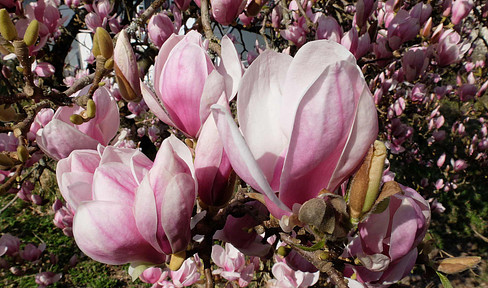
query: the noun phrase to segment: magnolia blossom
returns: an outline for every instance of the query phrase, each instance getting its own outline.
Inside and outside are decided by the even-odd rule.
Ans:
[[[127,33],[124,29],[119,35],[114,50],[113,58],[114,60],[114,68],[116,76],[116,80],[118,84],[121,95],[126,101],[131,101],[138,102],[142,99],[139,77],[139,73],[137,67],[137,63],[135,55],[130,43],[130,41]]]
[[[405,10],[401,9],[398,12],[388,25],[388,42],[391,49],[395,50],[399,48],[403,43],[411,40],[415,38],[418,33],[420,28],[419,19],[413,17]]]
[[[227,107],[213,105],[213,113],[225,150],[234,170],[244,181],[263,194],[268,208],[273,215],[279,219],[284,215],[289,215],[294,204],[300,204],[317,196],[322,189],[333,191],[351,174],[363,158],[377,134],[377,122],[376,109],[372,97],[361,72],[355,62],[354,56],[338,43],[326,40],[309,42],[299,50],[295,58],[269,50],[258,56],[245,73],[242,79],[237,100],[237,113],[240,129],[236,125]]]
[[[243,253],[250,256],[264,256],[268,254],[271,248],[271,246],[267,243],[263,243],[263,237],[256,232],[253,228],[261,223],[249,214],[245,214],[244,216],[238,218],[231,215],[227,216],[224,228],[215,232],[214,238],[229,243]],[[251,201],[246,204],[252,206],[254,211],[257,211],[260,216],[267,213],[266,207],[258,201]]]
[[[437,61],[440,66],[447,66],[451,64],[459,61],[464,53],[462,46],[459,42],[461,41],[461,37],[455,30],[450,29],[448,30],[444,30],[440,35],[439,41],[436,48],[437,56]]]
[[[474,5],[474,1],[470,0],[456,0],[452,2],[452,11],[451,22],[455,25],[459,24],[470,12],[472,9]]]
[[[164,43],[173,33],[177,33],[179,25],[174,25],[172,21],[166,14],[162,12],[152,16],[148,24],[148,35],[152,43],[159,47],[161,47]]]
[[[157,58],[154,70],[154,83],[155,95],[145,84],[141,85],[144,100],[152,112],[161,120],[167,124],[175,127],[188,136],[194,138],[198,137],[201,127],[210,114],[210,106],[218,101],[222,97],[229,100],[236,93],[239,80],[242,74],[242,68],[236,50],[228,37],[224,36],[222,40],[222,63],[216,68],[212,62],[201,39],[201,35],[195,31],[190,31],[187,35],[183,36],[172,35],[162,46]]]
[[[356,257],[362,265],[346,265],[345,276],[349,276],[355,273],[358,281],[373,286],[377,284],[389,285],[398,281],[409,274],[416,260],[418,252],[416,247],[423,239],[427,231],[431,216],[429,204],[415,190],[400,185],[402,191],[390,197],[389,205],[386,210],[378,214],[372,214],[358,226],[359,232],[357,236],[351,240],[344,252],[344,257]]]
[[[109,264],[121,264],[131,262],[163,263],[168,255],[185,249],[190,239],[190,220],[195,198],[196,189],[190,151],[181,141],[172,136],[163,142],[154,163],[138,150],[109,147],[99,147],[99,151],[87,150],[76,150],[69,157],[58,162],[57,171],[57,178],[61,193],[74,213],[73,232],[77,244],[84,253],[97,261]]]
[[[270,280],[267,284],[267,288],[304,288],[312,286],[317,282],[320,276],[320,272],[318,271],[313,273],[300,271],[300,270],[295,271],[283,262],[278,262],[273,265],[272,270],[273,275],[276,279]]]
[[[192,285],[197,282],[200,278],[200,274],[198,270],[198,266],[193,258],[187,258],[183,263],[181,267],[176,271],[170,271],[170,275],[172,279],[173,285],[176,287],[187,287]]]
[[[245,255],[238,251],[235,247],[228,243],[225,244],[225,249],[218,245],[214,245],[212,248],[212,252],[211,257],[215,264],[220,268],[213,271],[212,270],[212,274],[219,275],[225,279],[229,281],[237,281],[240,287],[246,287],[252,279],[254,271],[254,267],[253,263],[246,264]]]
[[[11,234],[7,233],[1,236],[0,239],[0,257],[4,254],[11,256],[15,255],[19,250],[20,245],[20,241],[18,237],[12,236]]]
[[[211,0],[212,14],[216,21],[223,25],[228,25],[232,23],[236,19],[239,14],[243,12],[246,6],[247,2],[246,0]]]
[[[342,35],[343,33],[342,28],[334,18],[330,16],[325,16],[324,14],[320,13],[316,21],[317,21],[316,38],[319,39],[327,39],[335,41],[339,43],[341,42]]]
[[[41,150],[51,157],[57,160],[68,157],[73,150],[80,149],[96,149],[97,144],[108,145],[109,141],[114,137],[119,127],[120,120],[118,108],[117,104],[105,87],[100,87],[94,92],[93,99],[96,105],[96,116],[87,122],[80,125],[73,124],[70,120],[71,115],[79,113],[85,109],[76,105],[72,107],[64,106],[58,109],[53,116],[51,121],[41,129],[38,129],[36,139],[37,143]],[[86,94],[90,88],[88,86],[78,92],[74,96]]]

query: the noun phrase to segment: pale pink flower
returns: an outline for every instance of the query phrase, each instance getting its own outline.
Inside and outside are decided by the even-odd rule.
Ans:
[[[97,144],[108,145],[109,141],[114,137],[119,127],[120,120],[118,108],[117,104],[105,87],[99,87],[94,94],[93,99],[96,104],[96,116],[89,121],[80,125],[73,124],[70,120],[70,115],[79,113],[84,109],[76,105],[72,107],[66,106],[59,108],[55,113],[52,120],[42,129],[37,130],[36,141],[41,150],[51,157],[57,160],[68,157],[73,150],[80,149],[96,149]],[[88,92],[89,86],[77,92],[74,96]]]
[[[148,24],[148,35],[152,43],[159,47],[161,47],[164,43],[173,33],[177,33],[177,25],[173,24],[172,20],[163,12],[161,12],[152,16]]]
[[[247,2],[246,0],[209,0],[212,8],[212,15],[216,21],[225,26],[230,25],[237,18],[239,14],[241,14],[246,6]]]
[[[191,213],[194,205],[196,188],[191,154],[187,146],[173,135],[162,142],[154,163],[138,150],[109,147],[99,147],[99,152],[88,150],[76,150],[69,157],[58,162],[57,171],[57,179],[62,194],[74,213],[73,233],[78,246],[84,253],[97,261],[109,264],[119,264],[135,262],[163,263],[166,259],[166,255],[176,253],[186,248],[191,237],[190,228]]]
[[[184,261],[181,267],[176,271],[170,271],[170,275],[173,283],[175,287],[187,287],[192,285],[197,282],[200,278],[200,273],[199,273],[197,264],[194,259],[190,257]]]
[[[213,271],[212,270],[212,274],[219,275],[225,279],[229,281],[237,281],[240,287],[246,287],[253,278],[254,271],[254,267],[253,263],[247,264],[246,263],[245,255],[238,250],[230,243],[225,243],[225,250],[219,245],[214,245],[212,248],[212,252],[211,257],[215,264],[220,268]]]
[[[295,203],[302,203],[317,196],[321,188],[333,191],[353,172],[376,137],[377,129],[376,109],[370,92],[352,54],[335,41],[320,40],[306,43],[298,52],[294,58],[269,50],[262,53],[249,67],[242,78],[237,101],[237,113],[240,129],[236,125],[233,117],[225,106],[213,105],[213,112],[225,151],[235,172],[247,183],[265,196],[266,205],[272,214],[278,218],[291,213],[291,209]],[[330,57],[323,57],[326,53]]]
[[[40,285],[38,287],[42,288],[53,284],[59,281],[62,277],[62,273],[56,273],[48,271],[50,272],[43,272],[36,274],[35,279],[36,284]]]
[[[390,197],[389,205],[386,210],[378,214],[372,214],[358,225],[359,232],[357,236],[350,241],[344,252],[344,257],[356,257],[363,265],[347,265],[343,275],[349,276],[355,273],[358,281],[370,285],[386,285],[393,284],[409,274],[415,263],[418,254],[417,247],[424,237],[429,225],[431,214],[428,202],[414,190],[400,185],[403,191]]]
[[[271,280],[267,283],[267,288],[303,288],[312,286],[318,281],[320,274],[319,270],[315,273],[305,272],[298,270],[296,271],[292,269],[286,264],[282,262],[278,262],[273,265],[272,270],[273,276],[276,278]]]
[[[147,85],[143,84],[141,86],[144,99],[150,110],[161,120],[167,124],[175,127],[190,137],[197,138],[201,128],[210,114],[210,106],[215,103],[224,95],[226,99],[232,99],[236,92],[242,73],[242,67],[235,49],[230,39],[225,35],[222,40],[222,57],[221,65],[215,67],[206,51],[200,34],[191,30],[187,35],[183,36],[172,35],[162,46],[156,61],[154,72],[154,94]]]
[[[474,1],[470,0],[454,0],[452,4],[452,11],[451,22],[455,25],[459,24],[470,12],[472,9],[474,5]]]
[[[3,234],[0,238],[0,254],[5,254],[11,256],[12,256],[18,252],[19,250],[20,245],[20,241],[18,237],[12,236],[11,234],[7,233]]]

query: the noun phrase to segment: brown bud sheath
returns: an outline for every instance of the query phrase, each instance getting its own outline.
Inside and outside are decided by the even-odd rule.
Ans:
[[[265,3],[265,1],[263,0],[252,0],[249,4],[246,9],[247,16],[252,17],[254,17],[258,15]]]
[[[353,177],[351,183],[349,193],[349,200],[350,216],[352,221],[358,221],[361,215],[362,210],[368,189],[369,175],[369,170],[371,163],[371,159],[375,150],[372,146],[368,152],[362,164],[359,169]]]
[[[457,257],[447,258],[439,261],[437,270],[444,273],[448,274],[452,274],[461,272],[466,270],[472,268],[481,262],[481,257],[477,256],[465,256],[461,257]]]

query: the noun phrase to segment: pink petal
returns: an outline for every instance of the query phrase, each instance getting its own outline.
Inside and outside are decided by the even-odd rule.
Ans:
[[[164,200],[161,206],[161,218],[162,226],[171,247],[173,253],[181,251],[185,249],[191,239],[190,222],[196,196],[195,189],[195,181],[189,174],[178,174],[169,182],[166,188]]]
[[[287,148],[288,142],[287,134],[282,131],[281,124],[281,113],[280,109],[283,99],[280,84],[285,81],[285,76],[292,59],[290,56],[267,50],[260,55],[250,66],[242,78],[242,84],[239,89],[239,96],[237,100],[237,112],[240,126],[242,133],[253,156],[269,183],[272,182],[276,166],[283,152]]]
[[[95,200],[108,201],[123,204],[130,207],[134,201],[136,191],[138,186],[129,167],[120,163],[109,163],[98,167],[93,177],[93,199]]]
[[[232,116],[227,109],[219,105],[213,105],[212,108],[213,116],[217,125],[224,147],[226,153],[233,168],[240,177],[247,183],[257,190],[263,193],[281,209],[288,211],[292,211],[282,203],[274,193],[271,188],[248,146],[242,135],[236,125]]]
[[[297,110],[288,153],[286,157],[281,180],[280,199],[290,207],[295,203],[302,203],[317,196],[322,188],[335,189],[329,183],[346,144],[355,119],[359,100],[362,91],[367,88],[366,83],[361,81],[360,74],[356,65],[345,61],[341,61],[327,67],[323,73],[304,95]],[[362,157],[371,144],[362,142],[363,149],[357,152]],[[359,159],[355,166],[359,164]]]
[[[240,81],[244,70],[238,54],[233,43],[226,34],[221,40],[222,52],[221,54],[222,62],[217,69],[226,77],[226,93],[229,97],[229,101],[233,99],[237,92]]]
[[[45,153],[56,160],[59,160],[68,157],[72,151],[80,149],[91,149],[95,150],[99,142],[84,134],[66,123],[56,119],[54,119],[42,129],[41,135],[37,135],[36,141],[40,149]]]
[[[73,232],[78,247],[87,255],[93,259],[100,262],[113,265],[124,264],[130,262],[138,262],[161,263],[165,260],[165,256],[154,250],[141,236],[135,224],[132,207],[116,203],[100,201],[93,201],[81,205],[74,217]]]
[[[412,203],[407,199],[403,199],[400,206],[396,211],[392,218],[391,226],[390,250],[389,252],[391,260],[394,261],[407,254],[412,250],[416,238],[417,224],[417,215],[415,210],[412,206]]]
[[[171,119],[169,117],[158,97],[154,94],[148,86],[141,80],[140,82],[142,95],[144,99],[145,102],[151,111],[152,112],[162,121],[167,124],[171,126],[175,126]]]

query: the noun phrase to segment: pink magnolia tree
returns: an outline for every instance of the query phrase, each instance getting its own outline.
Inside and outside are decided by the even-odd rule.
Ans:
[[[17,198],[38,205],[53,203],[54,225],[71,237],[82,252],[93,260],[110,265],[130,264],[129,275],[155,287],[186,287],[199,283],[211,288],[221,283],[227,287],[265,286],[270,287],[386,287],[408,276],[416,264],[426,271],[436,271],[445,284],[445,275],[474,267],[481,258],[465,257],[438,260],[428,234],[433,212],[440,213],[447,209],[435,198],[449,199],[437,193],[456,190],[487,165],[488,142],[486,92],[488,85],[486,57],[479,47],[488,41],[483,32],[487,25],[488,4],[461,0],[438,3],[363,0],[342,2],[296,1],[155,1],[141,11],[133,1],[39,1],[27,4],[13,0],[0,2],[1,97],[0,102],[0,157],[1,179],[0,196]],[[28,261],[41,265],[45,244],[28,244],[20,251],[20,240],[7,232],[0,237],[1,266]],[[81,61],[82,67],[72,67],[64,60],[72,43],[65,36],[85,31],[91,37],[90,52]],[[31,172],[52,166],[62,200],[39,196],[33,184],[42,173]],[[41,288],[63,280],[62,274],[47,270],[36,275],[35,280]],[[75,16],[62,16],[62,5],[68,6]],[[461,108],[451,113],[453,105]]]

